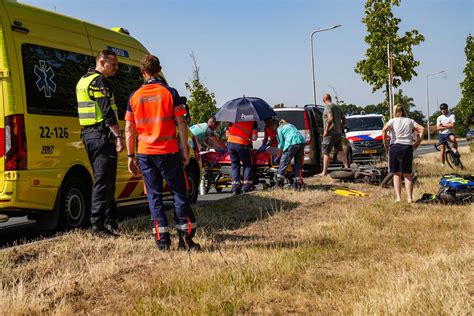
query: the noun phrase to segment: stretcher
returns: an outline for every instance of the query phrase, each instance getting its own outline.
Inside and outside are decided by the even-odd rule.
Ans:
[[[209,152],[201,153],[202,164],[204,169],[205,189],[207,194],[212,187],[218,192],[220,192],[225,188],[231,188],[232,186],[231,170],[232,172],[230,154],[227,152],[215,152],[211,151]],[[253,190],[257,186],[255,185],[261,184],[263,189],[265,190],[272,187],[276,184],[275,180],[278,168],[278,165],[274,165],[272,162],[272,155],[264,151],[253,150],[251,151],[252,157]],[[287,175],[292,172],[291,166],[289,166],[287,170]],[[293,183],[293,178],[291,177],[287,177],[288,182]],[[243,181],[243,177],[241,173],[241,181]]]

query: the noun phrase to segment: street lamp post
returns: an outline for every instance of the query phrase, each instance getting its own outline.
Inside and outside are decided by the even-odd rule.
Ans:
[[[327,28],[321,29],[317,29],[312,32],[310,37],[311,53],[312,76],[313,92],[313,102],[315,106],[316,104],[316,87],[315,80],[314,61],[313,42],[313,37],[315,33],[331,30],[339,27],[341,26],[340,24]]]
[[[446,72],[443,70],[444,71],[439,71],[434,73],[430,73],[426,75],[426,85],[427,103],[427,121],[428,137],[428,141],[430,141],[430,117],[429,98],[429,82],[428,80],[430,76],[438,75],[439,74]]]

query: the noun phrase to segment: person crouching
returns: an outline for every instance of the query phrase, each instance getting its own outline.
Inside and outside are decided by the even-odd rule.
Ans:
[[[301,190],[303,183],[302,173],[304,160],[304,149],[306,144],[306,140],[295,126],[282,119],[279,122],[276,120],[272,121],[270,125],[272,128],[276,129],[278,123],[279,125],[277,129],[277,135],[279,142],[278,147],[282,152],[279,167],[277,173],[277,185],[282,188],[284,184],[285,174],[291,160],[294,159],[294,167],[295,175],[294,188],[297,190]]]

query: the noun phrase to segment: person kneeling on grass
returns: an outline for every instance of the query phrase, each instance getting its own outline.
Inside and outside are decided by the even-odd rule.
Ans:
[[[401,198],[401,181],[403,176],[409,204],[413,202],[413,184],[412,173],[413,151],[417,149],[422,140],[424,132],[424,127],[420,125],[413,120],[407,117],[405,110],[399,103],[394,108],[394,112],[395,118],[388,121],[382,131],[384,145],[389,154],[389,168],[391,173],[393,173],[393,182],[396,195],[396,202],[400,202]],[[417,137],[416,141],[413,140],[413,132],[416,132]],[[390,131],[390,141],[387,135]]]
[[[269,124],[272,129],[277,129],[277,133],[279,142],[278,147],[282,153],[277,174],[277,184],[281,189],[284,185],[285,173],[291,160],[294,158],[294,167],[295,175],[294,188],[299,191],[303,186],[302,172],[304,157],[304,149],[306,144],[306,140],[295,126],[282,119],[279,122],[279,127],[277,128],[278,124],[278,120],[274,120]]]

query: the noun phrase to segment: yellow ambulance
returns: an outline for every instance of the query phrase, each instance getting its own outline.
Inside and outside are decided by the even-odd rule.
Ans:
[[[49,228],[56,227],[73,228],[87,226],[89,218],[91,186],[93,182],[92,172],[82,142],[81,128],[78,122],[75,89],[77,83],[90,67],[95,67],[95,56],[101,49],[110,49],[116,52],[119,58],[119,73],[111,80],[119,113],[120,125],[124,129],[124,116],[129,95],[142,84],[138,61],[149,51],[121,27],[111,30],[79,20],[19,3],[13,0],[0,0],[0,116],[5,117],[0,122],[0,213],[11,217],[28,215]],[[126,152],[119,155],[116,196],[119,207],[147,202],[141,177],[134,177],[128,172]],[[197,199],[201,170],[196,142],[192,139],[191,162],[187,168],[188,186],[191,201]]]

